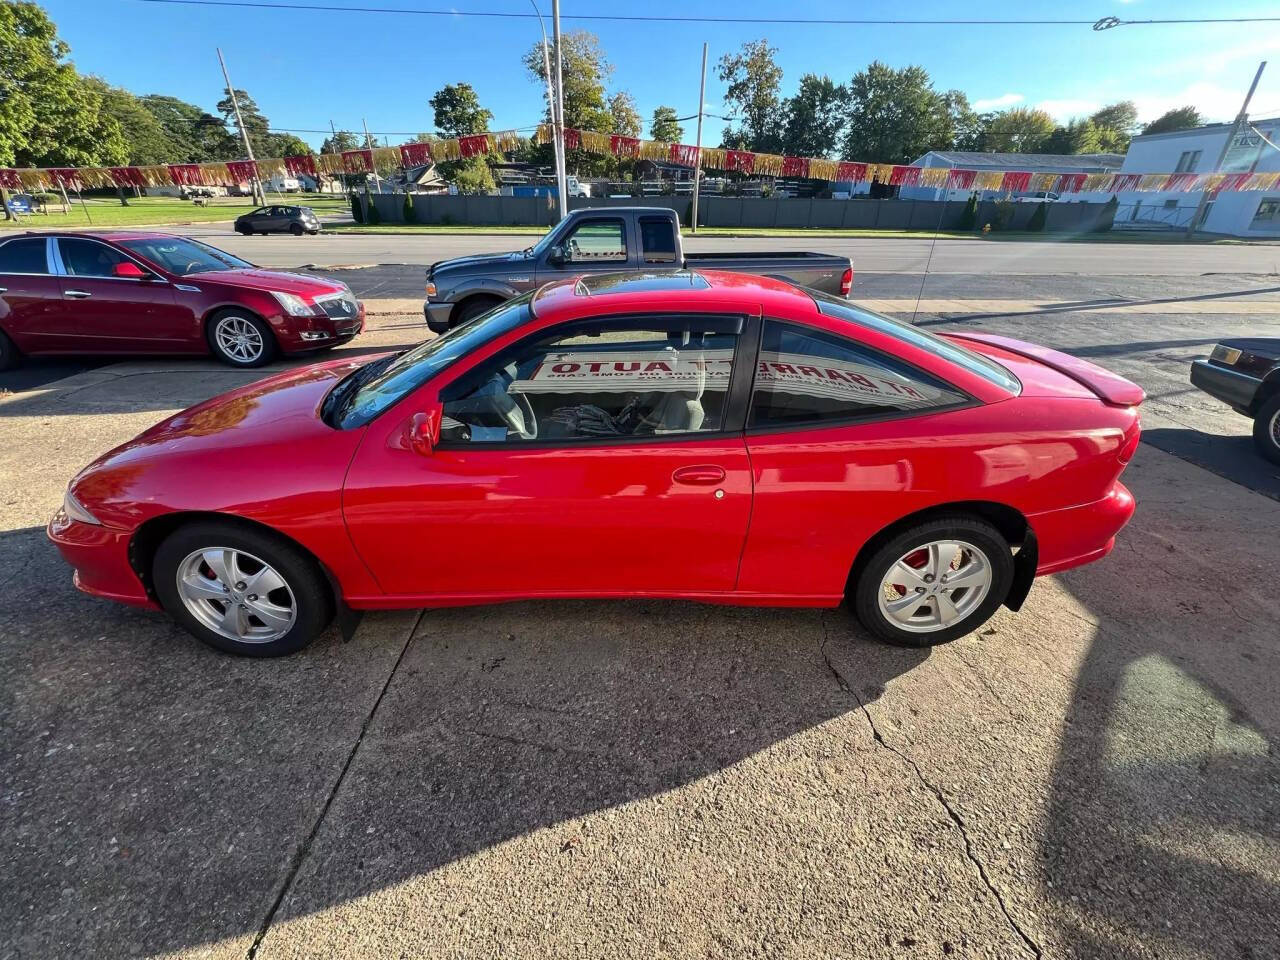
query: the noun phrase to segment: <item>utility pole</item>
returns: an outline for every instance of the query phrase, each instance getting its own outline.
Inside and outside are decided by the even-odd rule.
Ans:
[[[1247,120],[1247,111],[1267,62],[1262,61],[1251,84],[1211,173],[1218,173],[1224,162],[1236,136]],[[1186,239],[1193,239],[1195,232],[1201,225],[1209,199],[1209,190],[1203,190],[1195,211],[1188,225]]]
[[[255,160],[253,152],[242,118],[235,90],[231,83],[225,62],[220,48],[216,48],[217,54],[236,118],[237,123],[248,158],[251,162]],[[258,178],[254,176],[250,180],[255,205],[265,205],[265,196]]]
[[[698,106],[695,162],[693,175],[694,179],[692,199],[690,230],[695,235],[697,231],[699,193],[700,189],[702,129],[705,95],[706,66],[708,53],[708,44],[704,41],[702,56],[701,79]]]
[[[371,150],[376,146],[370,135],[367,126],[367,121],[362,117],[362,123],[366,138],[366,149]],[[370,162],[375,185],[375,192],[381,194],[380,180],[376,170],[376,166],[373,162],[371,153],[370,158]]]
[[[567,178],[565,163],[564,122],[564,110],[562,39],[560,25],[560,0],[552,0],[553,34],[555,53],[555,88],[557,93],[555,112],[555,133],[557,149],[557,188],[560,199],[561,219],[567,216],[568,207]]]
[[[559,190],[560,172],[564,167],[564,152],[562,139],[554,134],[557,129],[556,96],[550,64],[550,60],[545,26],[535,0],[530,0],[540,23],[542,35],[542,48],[547,91],[548,111],[553,127],[553,146],[557,176],[557,191],[559,199],[559,219],[563,220],[568,214],[566,198]]]

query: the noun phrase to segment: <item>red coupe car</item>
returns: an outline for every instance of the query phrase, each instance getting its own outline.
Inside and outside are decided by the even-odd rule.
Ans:
[[[13,365],[25,354],[210,354],[235,367],[259,367],[279,353],[295,353],[332,347],[356,337],[363,325],[364,309],[342,282],[262,269],[193,239],[152,233],[120,232],[100,234],[28,234],[0,240],[0,370]]]
[[[529,598],[667,597],[739,604],[835,606],[846,598],[867,630],[888,642],[923,646],[956,638],[981,625],[1002,604],[1018,609],[1036,577],[1102,558],[1135,507],[1119,477],[1138,445],[1140,388],[1087,362],[1019,341],[967,333],[941,337],[779,281],[733,274],[675,272],[642,276],[594,276],[548,285],[401,354],[329,362],[293,370],[187,409],[104,456],[75,478],[48,529],[87,593],[167,611],[199,638],[226,651],[266,657],[298,650],[325,628],[339,604],[358,609],[475,604]]]

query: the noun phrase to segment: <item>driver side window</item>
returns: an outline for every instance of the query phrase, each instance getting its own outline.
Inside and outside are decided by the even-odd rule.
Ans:
[[[482,364],[445,389],[440,441],[472,444],[541,441],[571,442],[719,431],[723,422],[737,336],[713,324],[689,325],[683,321],[630,324],[624,327],[563,332],[521,343]]]
[[[610,262],[625,262],[627,258],[624,222],[620,219],[598,219],[584,222],[574,230],[564,244],[566,263],[583,264]]]

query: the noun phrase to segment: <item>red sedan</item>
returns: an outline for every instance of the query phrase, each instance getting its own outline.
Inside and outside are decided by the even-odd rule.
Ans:
[[[0,240],[0,370],[13,365],[25,354],[210,354],[235,367],[257,367],[277,356],[332,347],[356,337],[363,325],[364,309],[342,282],[263,269],[195,240],[162,234],[120,232],[101,234],[28,234]]]
[[[1019,341],[969,334],[941,337],[778,281],[732,274],[678,272],[635,277],[599,276],[552,284],[404,353],[295,369],[185,410],[101,458],[74,479],[48,530],[87,593],[166,610],[198,637],[226,651],[264,656],[297,651],[326,627],[339,603],[357,609],[477,604],[527,598],[671,597],[737,604],[835,606],[846,598],[867,630],[888,642],[924,646],[958,637],[980,626],[1002,604],[1018,609],[1036,577],[1103,558],[1135,506],[1118,478],[1138,446],[1140,388],[1089,363]]]

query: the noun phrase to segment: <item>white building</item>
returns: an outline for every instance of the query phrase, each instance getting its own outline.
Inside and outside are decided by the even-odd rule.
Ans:
[[[1120,173],[1211,173],[1231,129],[1231,124],[1213,124],[1182,131],[1138,136],[1132,139]],[[1224,191],[1210,201],[1200,229],[1209,233],[1247,237],[1280,237],[1280,191]],[[1201,192],[1122,191],[1116,194],[1119,203],[1114,229],[1186,229],[1201,198]],[[1280,172],[1280,153],[1247,127],[1236,137],[1220,171],[1225,173]],[[1280,118],[1253,123],[1268,140],[1280,144]],[[1108,195],[1088,194],[1090,200],[1108,200]]]
[[[1119,171],[1124,160],[1123,154],[1091,154],[1069,155],[958,151],[931,151],[913,162],[913,166],[984,171],[1026,171],[1036,174],[1109,173]],[[904,199],[927,200],[967,200],[974,189],[948,189],[944,187],[913,186],[900,188],[899,196]],[[993,199],[1003,195],[997,190],[978,191],[980,200]],[[1015,194],[1014,198],[1031,194]],[[1062,199],[1080,199],[1068,196]]]

